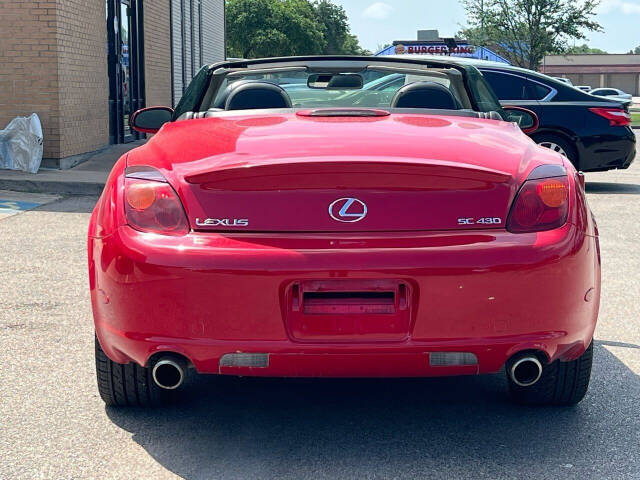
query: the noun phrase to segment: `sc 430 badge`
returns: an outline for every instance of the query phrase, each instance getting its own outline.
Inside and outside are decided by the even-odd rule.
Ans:
[[[195,225],[202,227],[206,226],[210,226],[241,227],[249,227],[249,219],[220,219],[208,218],[203,220],[196,218]]]
[[[496,217],[484,217],[479,219],[471,218],[458,218],[458,225],[462,226],[469,225],[501,225],[503,222],[502,218]]]

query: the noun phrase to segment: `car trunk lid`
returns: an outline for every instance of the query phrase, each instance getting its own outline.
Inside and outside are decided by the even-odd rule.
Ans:
[[[219,168],[185,178],[190,196],[188,214],[193,228],[197,230],[238,230],[260,232],[325,232],[441,230],[465,227],[499,227],[503,224],[514,188],[512,176],[503,172],[473,165],[434,160],[430,161],[393,158],[382,160],[353,157],[343,159],[321,157],[279,161],[269,161],[249,167],[243,165]],[[481,223],[470,225],[469,218],[484,219]]]
[[[551,161],[562,163],[561,157],[537,146],[513,124],[499,121],[449,115],[392,113],[384,116],[317,117],[283,113],[226,112],[217,117],[176,122],[167,125],[144,146],[130,153],[128,165],[143,165],[150,158],[175,188],[182,201],[193,229],[202,231],[283,232],[368,232],[503,228],[511,201],[526,175],[539,164]]]

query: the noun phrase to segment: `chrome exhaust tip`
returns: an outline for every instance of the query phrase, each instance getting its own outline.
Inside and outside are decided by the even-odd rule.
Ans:
[[[515,361],[511,366],[509,370],[509,374],[512,381],[517,385],[521,387],[528,387],[534,385],[541,377],[543,368],[541,362],[534,356],[525,356]]]
[[[154,366],[152,370],[152,378],[158,387],[168,390],[173,390],[178,388],[183,383],[185,376],[186,366],[185,362],[175,358],[163,357]]]

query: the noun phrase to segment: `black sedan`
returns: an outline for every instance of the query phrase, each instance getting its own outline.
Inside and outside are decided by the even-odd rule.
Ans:
[[[537,143],[561,153],[570,159],[577,169],[584,171],[600,171],[628,168],[635,158],[635,136],[630,126],[631,120],[627,107],[618,101],[591,95],[554,78],[537,72],[500,63],[474,59],[456,58],[456,62],[471,64],[480,70],[495,92],[503,106],[511,105],[524,107],[535,112],[539,116],[540,126],[531,136]]]

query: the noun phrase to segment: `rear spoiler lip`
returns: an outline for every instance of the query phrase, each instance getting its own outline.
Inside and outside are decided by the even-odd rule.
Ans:
[[[312,165],[316,167],[331,167],[339,165],[343,167],[350,165],[359,167],[363,165],[378,166],[389,166],[402,168],[419,167],[436,167],[442,169],[458,171],[462,170],[482,176],[485,180],[498,183],[505,182],[513,177],[510,173],[476,165],[451,161],[398,158],[386,158],[382,160],[357,157],[338,158],[316,157],[308,157],[298,160],[290,158],[282,159],[260,159],[260,163],[248,161],[228,163],[197,172],[184,174],[184,180],[190,184],[197,185],[221,180],[221,174],[228,179],[234,177],[238,174],[246,175],[248,173],[258,176],[263,170],[275,167]]]

